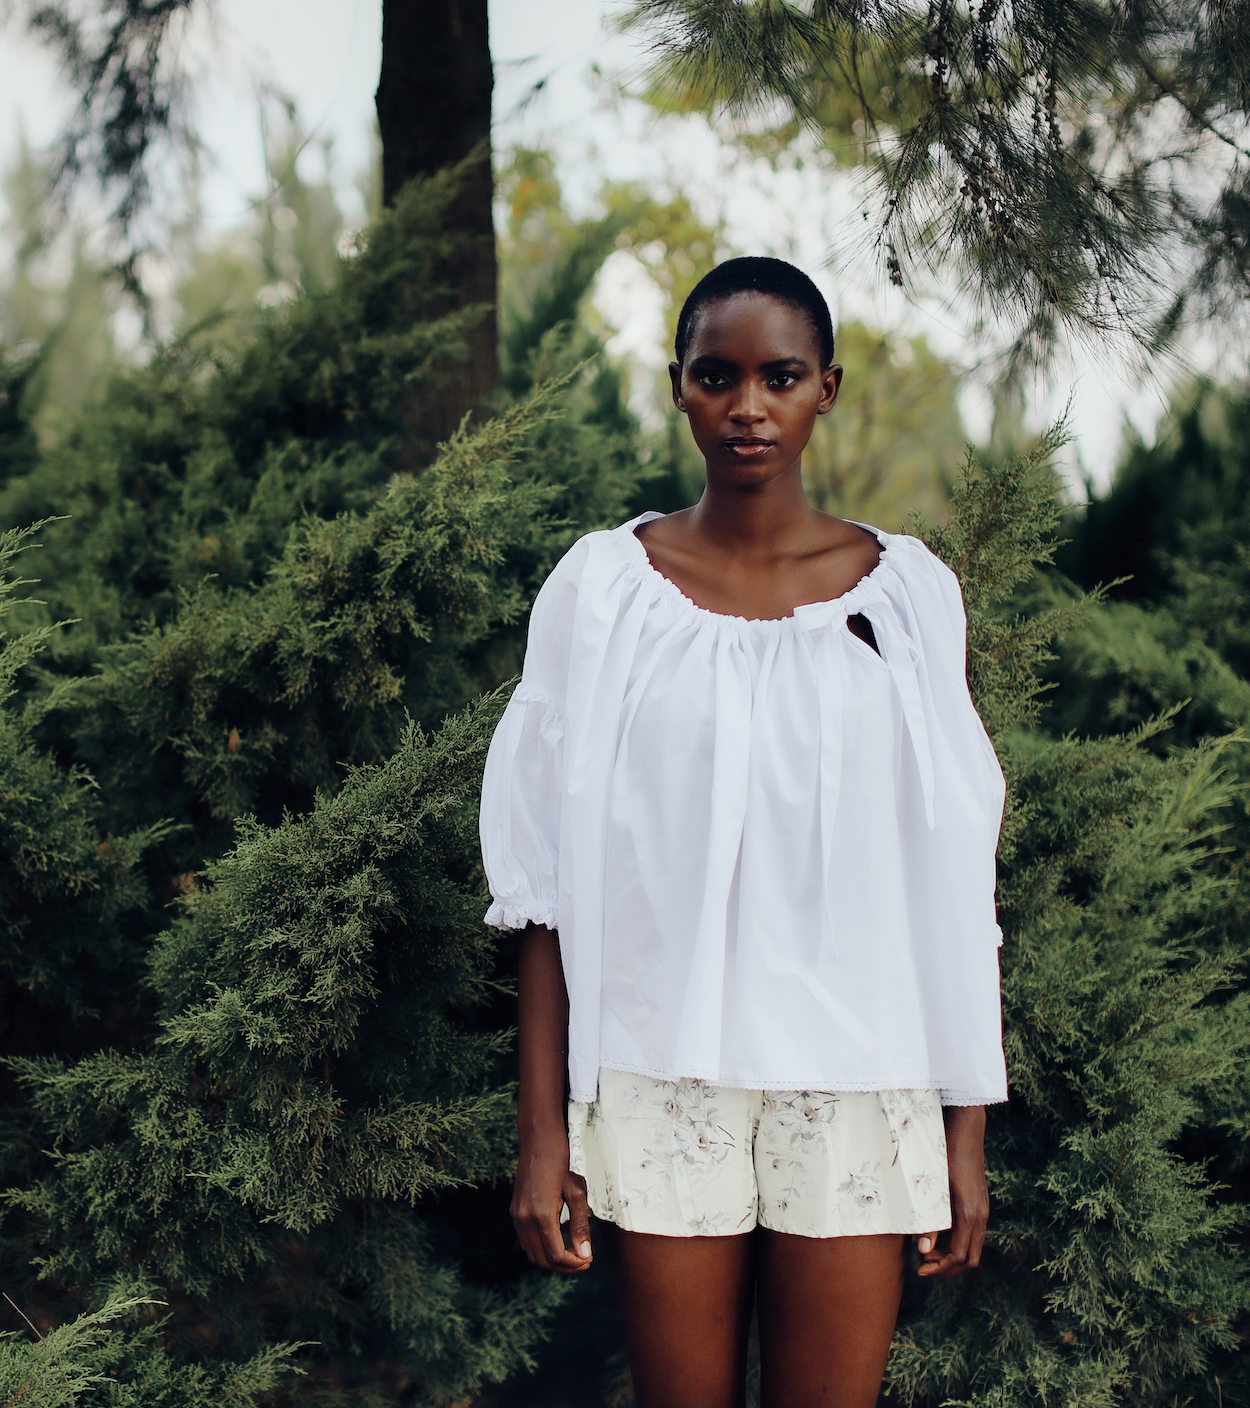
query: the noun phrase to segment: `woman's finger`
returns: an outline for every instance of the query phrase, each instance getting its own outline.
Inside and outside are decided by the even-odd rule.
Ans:
[[[944,1253],[936,1251],[936,1237],[933,1252],[927,1256],[919,1269],[919,1275],[926,1277],[940,1276],[946,1278],[956,1276],[978,1264],[984,1235],[985,1221],[982,1217],[971,1217],[956,1209],[948,1247]]]
[[[566,1255],[559,1229],[558,1217],[536,1212],[531,1212],[514,1219],[522,1249],[532,1265],[541,1270],[563,1270],[563,1259]]]
[[[583,1270],[589,1264],[588,1260],[565,1248],[558,1210],[548,1212],[541,1218],[538,1228],[544,1260],[540,1264],[545,1269],[563,1272],[571,1272]]]
[[[569,1209],[569,1227],[573,1253],[588,1265],[592,1258],[590,1235],[590,1213],[584,1177],[570,1173],[565,1185],[564,1193],[565,1201]]]
[[[521,1248],[527,1259],[532,1265],[540,1266],[544,1258],[541,1239],[537,1234],[537,1229],[519,1216],[514,1215],[514,1223]]]
[[[917,1235],[917,1249],[923,1260],[928,1261],[937,1261],[941,1255],[937,1248],[939,1231],[933,1231]]]
[[[969,1270],[979,1266],[983,1248],[987,1221],[988,1217],[979,1217],[972,1224],[970,1245],[967,1264]]]
[[[950,1230],[950,1244],[944,1251],[936,1242],[942,1232],[925,1232],[916,1243],[922,1258],[918,1268],[920,1276],[939,1276],[944,1273],[952,1253],[956,1232]],[[928,1251],[924,1248],[928,1242]]]

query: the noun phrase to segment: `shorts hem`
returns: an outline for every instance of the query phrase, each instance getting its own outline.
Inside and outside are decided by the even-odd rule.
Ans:
[[[915,1227],[844,1227],[826,1232],[799,1231],[788,1227],[774,1227],[758,1216],[750,1225],[728,1230],[722,1229],[675,1231],[668,1227],[658,1230],[653,1227],[635,1225],[641,1220],[602,1213],[591,1205],[591,1213],[597,1221],[616,1226],[622,1230],[645,1235],[655,1235],[686,1239],[697,1237],[729,1237],[747,1235],[760,1228],[786,1235],[800,1236],[813,1240],[831,1240],[840,1238],[866,1236],[919,1236],[925,1233],[949,1230],[951,1223],[949,1216],[943,1225],[935,1227],[931,1226],[918,1231]]]
[[[754,1221],[748,1226],[742,1226],[736,1229],[719,1229],[675,1231],[667,1227],[658,1231],[653,1228],[635,1225],[639,1219],[628,1218],[623,1220],[619,1215],[607,1215],[599,1213],[592,1205],[591,1211],[596,1220],[616,1226],[622,1230],[644,1235],[663,1236],[685,1239],[697,1237],[729,1237],[747,1235],[756,1230],[758,1223]]]
[[[806,1237],[815,1240],[829,1240],[848,1237],[893,1235],[916,1236],[949,1230],[952,1224],[948,1213],[945,1222],[937,1226],[928,1226],[918,1229],[914,1224],[904,1227],[892,1226],[848,1227],[844,1225],[837,1230],[822,1232],[799,1231],[791,1227],[774,1227],[762,1217],[758,1218],[757,1226],[780,1234]]]

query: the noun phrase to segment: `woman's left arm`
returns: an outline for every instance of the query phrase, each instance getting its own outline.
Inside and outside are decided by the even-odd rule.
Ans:
[[[989,1211],[989,1200],[984,1168],[984,1136],[986,1119],[984,1106],[946,1106],[943,1110],[946,1133],[952,1221],[949,1233],[929,1232],[917,1238],[922,1261],[919,1271],[920,1276],[952,1277],[979,1265]],[[946,1245],[939,1247],[939,1236]]]

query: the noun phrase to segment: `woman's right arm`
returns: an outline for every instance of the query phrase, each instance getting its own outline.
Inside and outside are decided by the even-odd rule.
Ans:
[[[510,1211],[523,1249],[530,1262],[543,1269],[574,1272],[586,1269],[591,1261],[588,1206],[584,1179],[570,1171],[565,1109],[568,1018],[568,1000],[557,934],[546,927],[530,924],[521,935],[518,984],[520,1081],[518,1116],[520,1152]],[[565,1203],[569,1206],[572,1250],[565,1249],[559,1216]]]

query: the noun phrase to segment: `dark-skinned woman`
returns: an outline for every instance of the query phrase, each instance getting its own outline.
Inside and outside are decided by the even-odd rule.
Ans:
[[[759,1305],[763,1408],[867,1408],[876,1403],[913,1237],[923,1276],[950,1276],[977,1265],[989,1210],[982,1156],[985,1105],[1005,1100],[994,890],[1004,779],[966,686],[964,606],[956,577],[918,541],[826,515],[806,502],[799,464],[817,417],[833,409],[841,382],[827,305],[810,279],[783,261],[750,257],[721,264],[694,289],[679,318],[672,392],[706,461],[706,489],[696,506],[667,516],[652,513],[578,540],[551,574],[533,606],[523,677],[491,743],[480,825],[495,927],[520,929],[520,1156],[512,1209],[522,1247],[535,1266],[573,1273],[590,1265],[592,1213],[620,1295],[638,1408],[731,1408],[742,1403],[751,1305]]]

